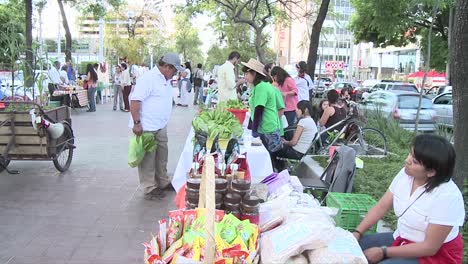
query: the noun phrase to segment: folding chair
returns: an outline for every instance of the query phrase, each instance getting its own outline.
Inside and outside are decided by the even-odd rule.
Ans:
[[[322,192],[322,201],[325,199],[328,192],[335,192],[348,193],[352,192],[353,185],[356,167],[356,154],[355,150],[347,146],[340,146],[334,153],[321,176],[318,176],[311,172],[311,168],[305,162],[301,162],[294,174],[298,176],[305,190],[309,190],[313,193],[315,197],[318,197],[317,192]],[[300,177],[302,176],[309,176],[307,177]]]
[[[276,159],[282,161],[286,162],[286,168],[287,168],[289,172],[291,172],[295,171],[298,165],[302,162],[304,157],[309,153],[314,146],[318,137],[319,137],[319,134],[318,131],[312,140],[310,145],[308,149],[305,154],[300,158],[302,159],[295,159],[280,157],[276,157]],[[288,128],[289,129],[285,130],[285,133],[287,133],[286,131],[290,129]]]

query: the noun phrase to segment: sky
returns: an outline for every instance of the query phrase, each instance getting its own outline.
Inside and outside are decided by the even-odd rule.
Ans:
[[[42,35],[44,39],[52,39],[57,40],[59,30],[60,30],[61,38],[64,39],[64,30],[61,24],[61,18],[57,1],[47,1],[47,4],[44,9],[42,18],[43,22]],[[195,25],[199,31],[199,36],[203,44],[202,49],[203,53],[206,54],[211,45],[216,42],[216,36],[212,28],[208,26],[212,18],[206,15],[200,15],[192,21],[192,25]],[[76,10],[65,5],[65,10],[72,36],[73,37],[77,37],[79,28],[76,22],[79,14]],[[172,22],[171,22],[175,15],[171,8],[167,7],[169,3],[178,3],[183,4],[186,0],[177,0],[175,1],[165,0],[166,5],[163,8],[164,17],[166,21],[167,29],[170,33],[175,30]],[[39,35],[39,23],[35,23],[34,37]],[[35,18],[38,19],[37,10],[35,13]]]

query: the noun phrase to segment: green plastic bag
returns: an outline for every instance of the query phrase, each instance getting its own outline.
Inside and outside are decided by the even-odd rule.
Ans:
[[[128,162],[129,166],[133,168],[138,166],[142,161],[146,152],[155,152],[157,147],[157,143],[155,139],[154,134],[150,132],[146,132],[139,136],[134,135],[130,138],[129,147],[128,158]]]

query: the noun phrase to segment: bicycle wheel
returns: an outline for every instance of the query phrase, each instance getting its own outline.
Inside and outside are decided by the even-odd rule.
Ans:
[[[0,173],[4,170],[6,169],[10,162],[10,161],[11,160],[7,159],[1,155],[0,156]]]
[[[65,172],[69,167],[71,163],[73,155],[74,143],[74,139],[72,131],[69,125],[64,124],[64,130],[63,134],[57,141],[57,145],[59,145],[57,148],[57,153],[53,163],[56,169],[61,172]]]
[[[383,155],[383,156],[387,155],[387,141],[383,133],[376,129],[372,128],[362,128],[359,132],[359,130],[350,135],[347,139],[346,144],[347,145],[355,149],[357,155],[363,155],[376,156]]]

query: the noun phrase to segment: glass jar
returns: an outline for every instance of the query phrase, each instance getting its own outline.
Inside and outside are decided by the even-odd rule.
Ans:
[[[225,214],[233,214],[236,218],[240,219],[241,218],[241,214],[239,206],[239,204],[232,204],[228,202],[224,202],[224,206]]]
[[[245,196],[242,202],[241,207],[241,220],[248,220],[251,222],[250,223],[258,225],[259,223],[259,198],[255,196]]]

